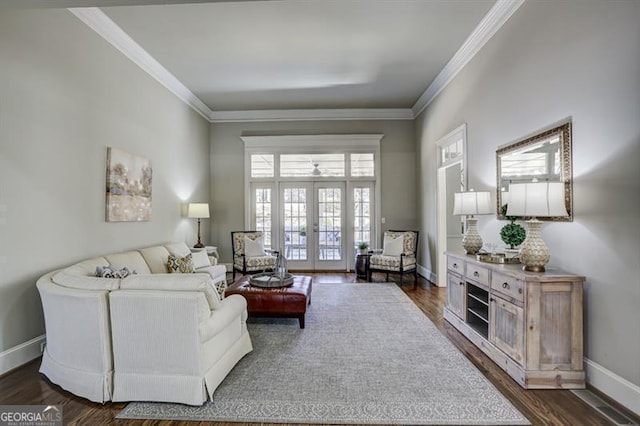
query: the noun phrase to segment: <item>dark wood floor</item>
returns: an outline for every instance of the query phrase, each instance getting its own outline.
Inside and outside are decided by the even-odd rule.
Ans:
[[[438,328],[494,385],[503,394],[535,425],[607,425],[612,424],[568,390],[524,390],[494,363],[443,319],[443,308],[445,301],[445,289],[433,286],[421,278],[414,290],[411,276],[402,288],[405,292]],[[38,372],[40,358],[0,378],[0,405],[44,404],[48,405],[63,404],[64,425],[177,425],[182,424],[192,426],[211,424],[213,422],[195,422],[136,420],[116,420],[114,416],[128,404],[121,403],[96,404],[75,396],[52,384]],[[354,274],[334,273],[313,273],[315,287],[323,283],[358,282],[367,285],[363,280],[357,280]],[[384,281],[384,274],[375,274],[373,281]]]

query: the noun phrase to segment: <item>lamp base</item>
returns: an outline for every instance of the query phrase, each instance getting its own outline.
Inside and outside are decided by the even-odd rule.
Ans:
[[[550,257],[550,252],[541,235],[541,230],[542,222],[534,218],[526,222],[528,226],[525,240],[522,244],[520,252],[520,260],[524,265],[523,270],[533,272],[545,272],[545,266],[548,262]]]
[[[545,272],[545,267],[543,266],[530,266],[524,265],[522,268],[523,271],[536,272]]]
[[[203,248],[206,246],[200,242],[198,243],[197,243],[192,247],[195,248]]]
[[[474,217],[467,217],[467,229],[464,235],[462,240],[462,244],[466,254],[474,255],[478,253],[483,246],[483,242],[481,237],[477,231],[477,219]]]

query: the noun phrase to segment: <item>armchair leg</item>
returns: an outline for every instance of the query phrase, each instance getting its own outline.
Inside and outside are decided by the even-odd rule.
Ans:
[[[235,268],[231,268],[233,269],[232,278],[235,283],[236,272],[236,269]]]

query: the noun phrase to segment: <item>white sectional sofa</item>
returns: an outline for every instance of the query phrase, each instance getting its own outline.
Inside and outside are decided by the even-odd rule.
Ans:
[[[47,343],[40,370],[54,383],[75,394],[95,402],[116,401],[161,401],[200,405],[207,400],[238,361],[253,348],[246,328],[247,310],[246,300],[240,296],[223,297],[226,284],[224,266],[195,265],[195,273],[169,273],[168,262],[169,254],[182,258],[191,252],[183,242],[92,258],[43,276],[37,282],[44,310]],[[96,277],[96,268],[109,265],[115,269],[127,268],[136,273],[123,279]]]

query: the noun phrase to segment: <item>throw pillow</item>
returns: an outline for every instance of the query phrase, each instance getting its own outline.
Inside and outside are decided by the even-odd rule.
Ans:
[[[123,268],[119,270],[114,268],[110,265],[105,266],[97,266],[95,273],[96,277],[109,278],[122,279],[127,277],[127,276],[136,274],[136,271],[130,271],[127,267],[123,267]]]
[[[196,270],[200,268],[211,266],[207,252],[204,250],[200,250],[202,251],[194,252],[192,254],[193,267],[195,271]]]
[[[193,259],[191,253],[183,257],[178,257],[173,255],[169,255],[167,264],[170,273],[194,273]]]
[[[388,256],[400,256],[403,252],[403,248],[404,238],[403,234],[395,238],[385,234],[383,244],[383,255]]]
[[[261,236],[253,240],[247,237],[244,237],[244,252],[246,257],[253,257],[266,256],[263,245],[263,240]]]

